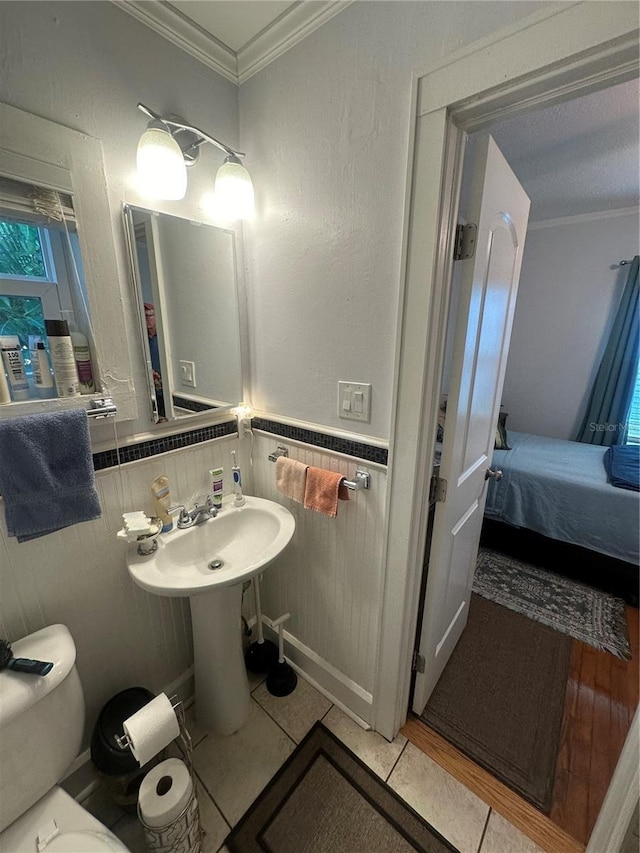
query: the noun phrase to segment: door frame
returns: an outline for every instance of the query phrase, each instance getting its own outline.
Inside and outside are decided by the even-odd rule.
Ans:
[[[427,510],[445,341],[455,227],[458,204],[465,134],[490,126],[492,122],[563,101],[634,78],[639,72],[637,11],[634,3],[615,4],[580,2],[556,11],[545,10],[462,50],[421,76],[414,91],[413,133],[410,146],[395,365],[387,504],[388,510],[385,563],[373,713],[373,727],[391,741],[407,717],[427,519]]]

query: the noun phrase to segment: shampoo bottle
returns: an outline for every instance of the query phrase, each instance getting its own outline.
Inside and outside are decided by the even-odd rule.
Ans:
[[[80,332],[75,331],[71,331],[70,335],[73,347],[73,351],[80,385],[80,390],[82,394],[90,394],[95,393],[95,388],[89,344],[85,335]]]
[[[45,320],[45,327],[49,343],[50,352],[53,365],[57,393],[59,397],[73,397],[80,396],[80,387],[72,343],[69,333],[67,320]]]
[[[168,511],[171,503],[168,478],[164,475],[160,475],[152,481],[151,490],[154,499],[155,511],[155,515],[161,519],[162,523],[162,533],[170,531],[173,527],[173,519]]]
[[[39,398],[50,398],[54,396],[54,383],[49,361],[43,341],[38,341],[35,348],[32,352],[32,360],[36,392]]]
[[[11,399],[8,382],[6,377],[3,360],[0,357],[0,405],[5,405],[10,403]]]
[[[210,469],[209,472],[211,479],[211,483],[212,501],[215,508],[219,510],[222,506],[223,490],[223,468]]]

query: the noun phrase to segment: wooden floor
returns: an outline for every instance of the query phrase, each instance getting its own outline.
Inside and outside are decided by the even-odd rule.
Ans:
[[[626,606],[627,621],[633,657],[631,661],[622,661],[607,652],[601,652],[577,640],[573,640],[561,740],[556,771],[553,803],[550,816],[545,815],[473,762],[416,717],[411,716],[401,731],[407,738],[546,851],[553,853],[580,853],[586,845],[604,798],[638,703],[639,661],[639,609]]]

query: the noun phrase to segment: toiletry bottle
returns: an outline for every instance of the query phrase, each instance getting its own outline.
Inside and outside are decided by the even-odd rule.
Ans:
[[[173,520],[168,511],[171,503],[168,478],[164,475],[160,475],[152,481],[151,487],[151,491],[154,498],[155,511],[155,515],[162,520],[162,533],[170,531],[173,527]]]
[[[54,383],[47,353],[43,341],[38,341],[32,353],[32,360],[36,393],[39,398],[50,398],[54,396]]]
[[[0,338],[0,343],[3,365],[6,371],[8,383],[13,401],[23,401],[29,399],[29,389],[21,347],[18,337],[13,335]]]
[[[223,488],[223,469],[221,466],[220,468],[210,469],[209,472],[211,479],[211,483],[212,501],[215,508],[219,510],[222,506]]]
[[[80,386],[81,394],[90,394],[95,393],[95,388],[89,344],[85,335],[73,329],[70,333]]]
[[[49,349],[53,366],[57,393],[59,397],[73,397],[80,396],[80,387],[72,343],[69,333],[67,320],[45,320],[45,327],[49,343]]]
[[[7,379],[2,358],[0,358],[0,405],[5,405],[11,403],[11,398]]]

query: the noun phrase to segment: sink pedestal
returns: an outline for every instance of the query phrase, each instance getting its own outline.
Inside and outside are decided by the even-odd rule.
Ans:
[[[242,583],[223,587],[190,597],[194,647],[195,692],[196,716],[198,723],[206,729],[220,735],[227,736],[241,728],[248,720],[250,705],[250,690],[244,662],[241,629]]]

